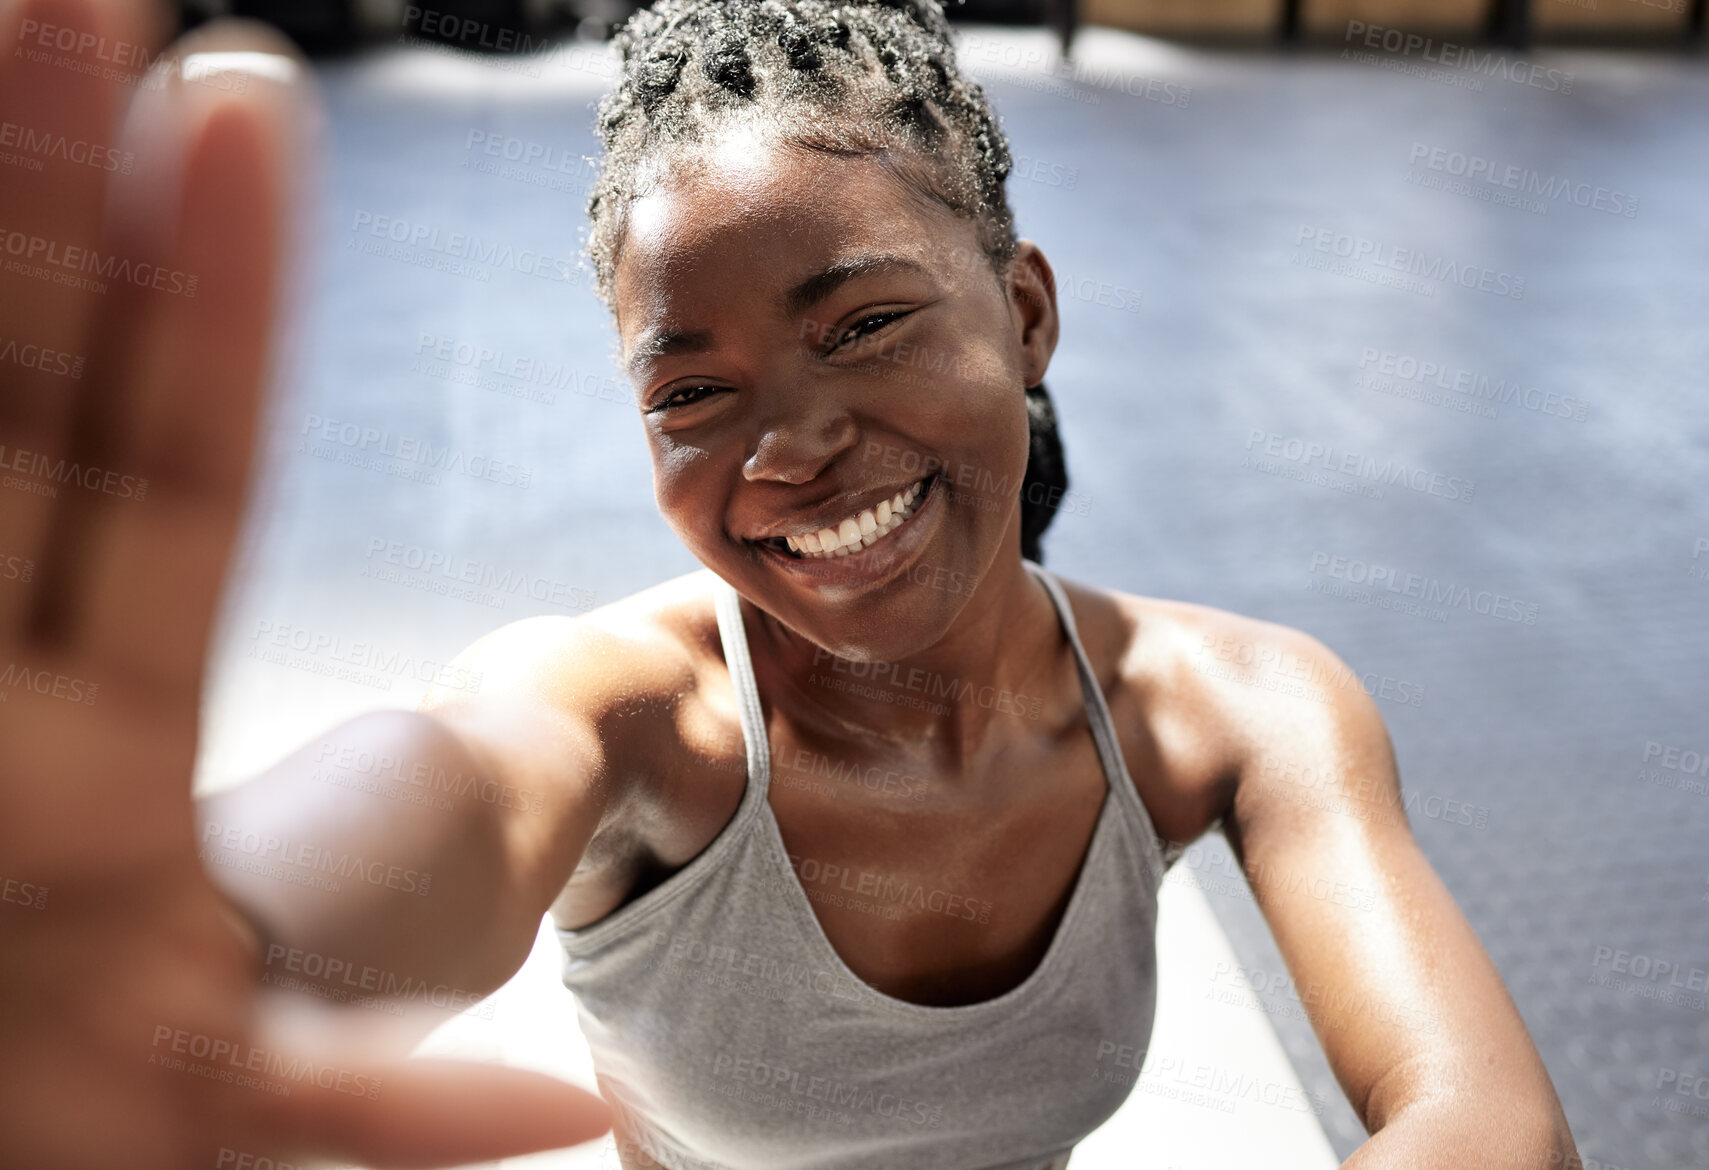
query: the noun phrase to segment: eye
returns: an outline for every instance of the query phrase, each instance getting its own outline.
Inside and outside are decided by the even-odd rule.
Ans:
[[[670,392],[649,408],[648,413],[664,411],[693,404],[704,400],[703,396],[678,401],[680,395],[700,393],[716,393],[727,388],[716,386],[691,386],[677,389]]]
[[[832,348],[832,352],[841,348],[849,342],[874,333],[892,321],[906,315],[905,311],[893,311],[891,312],[871,315],[862,319],[843,331]]]

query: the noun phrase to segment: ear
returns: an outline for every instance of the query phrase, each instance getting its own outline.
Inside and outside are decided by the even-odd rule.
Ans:
[[[1012,321],[1021,347],[1025,384],[1029,388],[1042,382],[1057,343],[1060,329],[1054,272],[1044,254],[1032,240],[1018,240],[1015,253],[1009,265],[1006,284]]]

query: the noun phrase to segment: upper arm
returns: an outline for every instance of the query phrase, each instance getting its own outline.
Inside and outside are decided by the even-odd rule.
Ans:
[[[1518,1011],[1477,936],[1419,847],[1405,817],[1395,758],[1382,717],[1356,674],[1319,640],[1287,627],[1226,615],[1218,632],[1230,654],[1209,643],[1201,647],[1220,668],[1197,671],[1222,714],[1221,729],[1233,745],[1239,773],[1223,826],[1283,957],[1331,1066],[1367,1128],[1374,1133],[1408,1107],[1432,1100],[1478,1100],[1479,1106],[1551,1126],[1560,1115],[1558,1100]]]
[[[449,727],[479,764],[478,785],[469,789],[501,823],[507,872],[501,876],[506,895],[536,925],[570,879],[596,832],[621,803],[625,781],[656,722],[644,717],[658,706],[656,697],[682,690],[680,659],[656,640],[582,617],[539,616],[512,622],[480,638],[457,656],[447,677],[462,685],[432,687],[417,707]]]

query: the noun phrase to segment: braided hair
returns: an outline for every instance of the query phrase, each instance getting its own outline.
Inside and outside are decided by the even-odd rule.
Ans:
[[[706,139],[721,125],[739,118],[762,116],[793,147],[846,157],[878,155],[907,188],[973,222],[981,250],[1001,281],[1017,247],[1013,218],[1004,189],[1012,164],[1006,138],[981,87],[957,69],[950,24],[938,0],[660,0],[634,14],[614,35],[622,69],[619,84],[599,103],[598,126],[605,154],[589,198],[588,254],[599,298],[611,308],[630,201],[657,183],[678,150]],[[1027,389],[1030,453],[1021,492],[1023,557],[1042,562],[1041,538],[1068,482],[1053,408],[1042,384]]]

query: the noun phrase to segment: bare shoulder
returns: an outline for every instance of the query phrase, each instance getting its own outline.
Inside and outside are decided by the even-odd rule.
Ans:
[[[566,741],[597,765],[587,772],[587,782],[603,789],[602,806],[616,805],[633,779],[657,774],[657,765],[675,742],[683,708],[705,676],[705,655],[718,652],[709,571],[701,570],[674,578],[579,615],[540,615],[513,621],[480,637],[456,656],[454,676],[468,685],[432,688],[419,706],[466,728],[516,728],[525,721],[561,730],[547,739],[560,746]],[[546,774],[535,781],[551,783],[555,777]]]
[[[711,611],[706,570],[674,578],[578,615],[541,615],[516,620],[484,634],[458,655],[457,664],[479,674],[478,694],[524,689],[546,698],[606,699],[615,702],[663,693],[682,681],[691,659],[692,643],[705,623],[700,618]],[[432,696],[437,703],[453,700],[453,693],[437,689]]]
[[[1365,763],[1390,754],[1386,730],[1359,675],[1317,637],[1303,630],[1199,603],[1140,595],[1059,578],[1074,607],[1083,642],[1100,673],[1113,715],[1124,735],[1131,734],[1155,755],[1150,776],[1130,766],[1160,835],[1171,841],[1189,841],[1234,811],[1243,780],[1254,781],[1301,760],[1333,758],[1352,764],[1355,754]]]
[[[1411,832],[1391,740],[1372,695],[1391,681],[1360,674],[1319,638],[1295,628],[1201,605],[1077,587],[1106,634],[1118,690],[1141,699],[1134,704],[1159,744],[1160,768],[1162,797],[1203,816],[1214,808],[1293,981],[1311,1006],[1307,1013],[1337,1079],[1370,1134],[1396,1126],[1385,1152],[1419,1151],[1407,1164],[1439,1163],[1424,1150],[1482,1151],[1495,1139],[1533,1152],[1524,1165],[1560,1165],[1573,1149],[1570,1132],[1544,1065],[1493,962]],[[1158,817],[1159,833],[1178,841]]]

